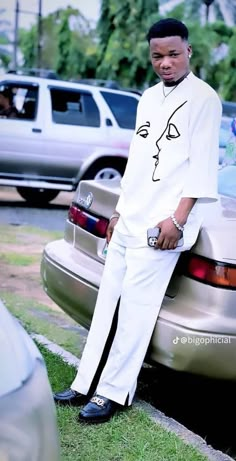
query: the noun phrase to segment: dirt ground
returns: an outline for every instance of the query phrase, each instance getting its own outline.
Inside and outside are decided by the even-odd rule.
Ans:
[[[54,240],[55,236],[49,232],[45,232],[39,229],[31,231],[30,229],[23,226],[0,225],[0,292],[9,292],[21,296],[32,299],[49,307],[55,310],[61,310],[48,296],[44,291],[42,286],[40,274],[40,263],[43,249],[47,242]],[[17,192],[15,188],[0,187],[0,202],[20,202],[24,201]],[[26,256],[32,257],[34,260],[31,264],[25,265],[19,261],[19,265],[8,262],[7,257],[13,254],[17,255],[20,258]],[[58,196],[52,203],[69,206],[72,198],[72,193],[61,192]]]
[[[38,234],[34,232],[30,232],[30,228],[26,228],[22,226],[17,227],[4,225],[0,227],[0,292],[6,292],[34,300],[47,306],[54,310],[61,310],[48,296],[43,290],[40,273],[40,263],[43,249],[47,242],[54,239],[48,233],[44,233],[39,230]],[[25,264],[24,256],[29,257]]]
[[[28,331],[43,335],[54,343],[80,357],[87,337],[87,331],[69,316],[55,303],[54,303],[44,291],[40,273],[40,267],[43,251],[47,243],[63,237],[63,231],[51,231],[29,226],[19,225],[4,224],[0,222],[0,298],[11,313],[19,319]],[[11,197],[7,196],[7,201],[16,199],[12,193]],[[0,189],[0,205],[2,200],[2,194]]]

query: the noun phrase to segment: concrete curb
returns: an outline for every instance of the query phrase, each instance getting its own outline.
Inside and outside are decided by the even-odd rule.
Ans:
[[[149,404],[141,400],[135,399],[134,403],[134,407],[145,411],[153,422],[157,423],[165,429],[173,433],[183,440],[187,444],[192,446],[198,450],[199,452],[207,457],[209,461],[235,461],[231,457],[227,455],[207,444],[203,438],[195,434],[179,423],[158,410]],[[46,347],[51,352],[60,356],[68,364],[77,368],[80,362],[79,359],[56,344],[50,341],[42,335],[36,334],[31,334],[31,337],[37,341],[40,344]]]

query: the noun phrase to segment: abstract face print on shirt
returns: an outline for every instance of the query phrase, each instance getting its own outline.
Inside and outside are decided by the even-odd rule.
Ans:
[[[166,127],[165,128],[160,137],[157,139],[156,144],[158,150],[157,154],[152,157],[156,159],[152,176],[152,180],[155,182],[161,180],[158,176],[158,168],[157,168],[159,164],[159,156],[162,149],[162,140],[164,136],[169,141],[170,141],[177,138],[181,136],[181,135],[177,127],[174,123],[170,123],[173,117],[179,109],[180,109],[188,102],[186,101],[176,108],[167,121]]]
[[[150,128],[150,122],[148,121],[146,121],[146,123],[140,126],[137,131],[136,134],[142,136],[140,137],[146,138],[148,136],[149,132],[148,133],[148,128]]]

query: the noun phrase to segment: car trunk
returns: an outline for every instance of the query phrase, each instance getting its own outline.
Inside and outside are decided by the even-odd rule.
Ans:
[[[225,197],[221,197],[219,201],[203,208],[206,213],[201,231],[198,240],[190,252],[210,259],[219,261],[223,263],[236,264],[236,245],[232,245],[232,229],[236,234],[236,214],[235,201]],[[118,200],[120,189],[118,180],[103,180],[101,181],[81,181],[80,185],[74,197],[74,205],[82,209],[85,214],[89,218],[98,219],[102,217],[108,220],[115,209]],[[88,230],[90,229],[84,229],[77,225],[74,225],[73,242],[76,248],[104,264],[105,260],[106,241],[105,236],[101,237],[95,235]],[[176,296],[179,291],[180,285],[180,279],[184,270],[183,266],[186,255],[188,256],[189,252],[185,252],[180,258],[167,289],[166,295],[172,298]]]
[[[119,195],[119,181],[113,180],[102,180],[98,181],[81,181],[73,200],[73,204],[80,209],[83,210],[83,214],[90,220],[88,228],[83,228],[78,225],[74,225],[74,247],[104,264],[106,253],[105,254],[106,246],[105,232],[102,236],[94,235],[90,230],[92,221],[99,221],[100,217],[104,221],[103,217],[107,220],[107,224],[110,217],[116,206]]]

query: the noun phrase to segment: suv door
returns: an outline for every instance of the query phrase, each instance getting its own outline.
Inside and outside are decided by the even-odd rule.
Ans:
[[[4,178],[8,178],[7,184],[9,184],[9,177],[13,182],[23,178],[29,179],[39,173],[35,168],[34,158],[36,153],[41,151],[40,136],[40,131],[38,127],[40,123],[40,118],[38,109],[39,95],[39,85],[35,83],[24,81],[5,80],[1,82],[0,91],[8,91],[11,95],[12,104],[16,109],[16,113],[10,118],[6,115],[0,115],[0,129],[1,143],[0,152],[1,158],[0,179],[0,183],[4,185]]]
[[[100,111],[91,92],[73,88],[57,86],[53,84],[47,87],[49,106],[45,111],[45,129],[43,134],[44,152],[47,157],[53,171],[54,176],[58,176],[66,181],[71,180],[77,176],[79,168],[88,155],[92,153],[95,146],[106,145],[106,138],[105,133],[101,126],[101,116]]]

